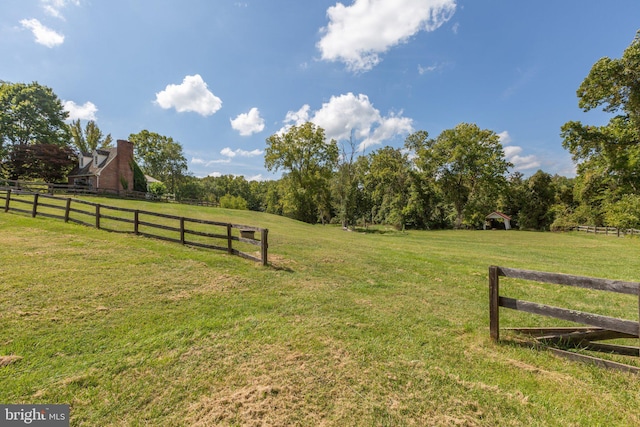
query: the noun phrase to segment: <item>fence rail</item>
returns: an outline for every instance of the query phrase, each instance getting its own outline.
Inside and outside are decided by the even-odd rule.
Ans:
[[[12,188],[0,187],[0,202],[6,212],[10,211],[29,214],[33,217],[40,216],[53,218],[115,232],[124,232],[207,249],[220,250],[267,265],[268,261],[268,229],[245,225],[190,218],[134,209],[110,206],[77,199],[58,197],[43,193],[36,192],[16,191]],[[244,248],[246,245],[259,246],[259,257],[233,246],[235,242]],[[225,244],[214,244],[213,240],[224,240]],[[259,239],[254,235],[259,233]]]
[[[601,227],[594,226],[580,225],[582,226],[570,227],[568,230],[590,233],[610,235],[619,237],[628,235],[633,236],[640,236],[640,230],[632,228]]]
[[[613,344],[594,343],[598,341],[619,338],[640,338],[640,322],[562,308],[507,297],[499,295],[499,277],[528,280],[544,283],[619,293],[638,297],[638,312],[640,316],[640,283],[535,271],[489,266],[489,301],[490,337],[498,343],[500,335],[499,308],[501,307],[578,323],[589,326],[586,327],[540,328],[510,328],[510,330],[531,335],[542,345],[560,343],[573,347],[579,347],[597,351],[613,352],[625,355],[640,356],[640,348]],[[547,347],[561,356],[592,363],[611,368],[640,373],[640,368],[607,360],[570,352],[557,348]]]
[[[14,180],[0,179],[0,187],[5,188],[11,188],[14,192],[43,193],[52,195],[59,194],[88,195],[99,195],[114,196],[137,199],[138,200],[150,200],[166,202],[173,202],[183,204],[212,207],[219,207],[218,203],[205,200],[193,199],[185,198],[175,199],[171,196],[155,196],[145,192],[126,190],[120,191],[104,189],[95,189],[85,186],[73,185],[35,181]]]

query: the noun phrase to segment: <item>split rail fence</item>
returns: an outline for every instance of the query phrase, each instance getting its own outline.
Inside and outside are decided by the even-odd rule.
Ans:
[[[500,307],[536,314],[587,325],[587,327],[523,328],[505,328],[509,330],[533,336],[539,344],[559,355],[571,359],[640,374],[640,368],[612,361],[560,349],[549,346],[559,344],[569,347],[633,356],[640,356],[640,347],[594,342],[622,338],[640,338],[640,322],[562,308],[506,297],[499,294],[499,277],[513,278],[539,282],[633,295],[638,299],[638,312],[640,316],[640,283],[620,281],[563,274],[489,266],[489,293],[490,337],[498,343],[500,337],[499,312]]]
[[[623,237],[628,235],[631,236],[640,236],[640,229],[628,228],[604,227],[581,225],[582,226],[562,227],[555,228],[551,231],[576,231],[597,234],[595,235],[602,234],[612,236]]]
[[[29,214],[33,217],[39,216],[58,219],[109,231],[129,233],[206,249],[219,250],[268,265],[268,229],[250,226],[177,216],[127,208],[109,206],[77,199],[57,197],[48,194],[16,191],[9,188],[0,188],[0,200],[4,201],[3,206],[5,212],[12,211]],[[246,251],[252,246],[259,246],[259,256]],[[221,245],[211,241],[225,241]]]

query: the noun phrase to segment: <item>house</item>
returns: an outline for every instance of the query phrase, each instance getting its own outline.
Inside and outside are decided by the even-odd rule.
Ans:
[[[134,187],[134,175],[133,168],[134,156],[133,143],[125,140],[117,140],[116,147],[105,149],[97,149],[90,153],[81,153],[79,157],[79,163],[77,167],[72,170],[68,176],[68,181],[69,185],[73,185],[87,187],[94,190],[120,193],[122,191],[132,191]]]
[[[495,211],[485,217],[485,223],[483,227],[486,231],[487,228],[493,229],[495,228],[494,221],[504,221],[504,229],[507,230],[511,229],[511,225],[510,222],[512,218],[501,212]]]

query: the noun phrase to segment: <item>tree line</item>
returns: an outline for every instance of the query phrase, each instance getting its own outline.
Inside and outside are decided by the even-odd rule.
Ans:
[[[292,126],[283,132],[272,135],[266,140],[265,163],[266,170],[283,173],[279,180],[257,182],[233,175],[199,178],[189,175],[181,144],[168,137],[144,130],[128,137],[134,144],[136,162],[144,173],[160,180],[153,191],[171,193],[176,198],[205,200],[230,208],[264,211],[311,223],[340,223],[344,228],[380,224],[421,229],[482,227],[487,214],[498,210],[512,217],[512,223],[521,229],[546,230],[585,224],[640,229],[640,55],[640,31],[619,59],[603,58],[595,63],[577,91],[578,104],[585,112],[598,107],[614,115],[606,126],[585,125],[578,121],[567,122],[560,130],[564,148],[570,152],[578,168],[575,178],[552,175],[540,170],[528,177],[511,170],[497,133],[470,123],[461,123],[433,138],[424,129],[409,135],[402,147],[382,147],[364,156],[358,149],[358,141],[326,141],[324,130],[312,123]],[[35,83],[29,84],[0,82],[0,174],[5,177],[36,178],[54,181],[64,179],[79,153],[112,146],[111,135],[104,135],[92,120],[83,129],[79,120],[66,125],[67,114],[52,90]]]

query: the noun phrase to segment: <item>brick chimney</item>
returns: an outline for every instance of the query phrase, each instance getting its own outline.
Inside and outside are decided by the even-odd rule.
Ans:
[[[134,187],[133,170],[131,166],[134,158],[134,154],[133,143],[126,140],[117,140],[117,153],[118,185],[119,190],[133,191]],[[121,181],[123,177],[127,184],[127,188],[124,189]]]

